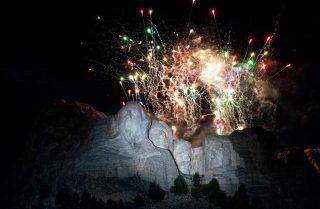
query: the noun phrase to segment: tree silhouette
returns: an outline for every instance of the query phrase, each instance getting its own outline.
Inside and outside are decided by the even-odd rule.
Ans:
[[[138,193],[135,197],[134,202],[135,207],[142,207],[145,203],[145,201],[143,197],[139,194]]]
[[[191,188],[191,196],[197,199],[201,197],[202,197],[202,188],[200,187],[195,187]]]
[[[227,197],[225,193],[220,189],[220,186],[218,182],[214,177],[208,184],[203,186],[203,192],[209,201],[222,208],[226,208],[228,204]]]
[[[241,184],[237,191],[232,199],[232,207],[236,209],[244,209],[249,208],[249,196],[248,196],[246,188],[244,184]]]
[[[188,186],[185,180],[182,175],[179,175],[174,181],[174,185],[170,188],[171,192],[175,193],[176,194],[187,194],[188,192]]]
[[[195,187],[199,187],[200,186],[201,178],[198,172],[197,172],[193,175],[192,180],[194,188]]]
[[[148,196],[154,201],[157,202],[163,200],[165,196],[165,192],[160,186],[153,182],[153,183],[150,184],[148,192]]]

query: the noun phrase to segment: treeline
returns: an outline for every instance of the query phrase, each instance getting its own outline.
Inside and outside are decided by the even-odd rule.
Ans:
[[[190,194],[194,199],[204,198],[214,205],[220,208],[225,209],[264,209],[263,203],[260,199],[256,198],[250,198],[247,192],[245,185],[241,184],[239,187],[237,192],[231,197],[227,196],[225,192],[221,190],[218,181],[214,178],[207,184],[201,184],[201,178],[199,174],[195,173],[192,178],[192,186],[190,190],[187,183],[181,174],[174,181],[174,185],[170,188],[170,192],[178,195],[185,194],[185,195]],[[162,189],[163,192],[159,192],[160,195],[158,196],[157,200],[164,199],[165,193]],[[162,190],[158,185],[156,190]],[[150,194],[150,188],[149,191]]]
[[[220,189],[220,186],[217,180],[214,178],[207,184],[201,184],[201,178],[199,174],[195,172],[192,179],[193,185],[190,192],[191,196],[197,199],[203,197],[207,199],[210,202],[219,207],[223,209],[264,209],[263,203],[260,199],[256,198],[250,199],[247,193],[247,190],[244,184],[240,185],[236,193],[231,197],[226,195],[226,193]]]
[[[82,194],[80,198],[77,193],[71,193],[63,189],[60,189],[56,197],[55,203],[56,209],[133,209],[137,206],[143,204],[143,199],[139,199],[139,195],[135,198],[134,203],[126,202],[125,202],[121,199],[118,201],[114,201],[116,200],[109,199],[105,202],[101,199],[97,199],[97,198],[91,195],[86,191],[85,190]],[[134,205],[137,204],[139,205]]]
[[[221,190],[218,181],[214,178],[207,184],[201,184],[201,176],[197,173],[195,173],[192,178],[192,182],[193,184],[190,190],[190,194],[194,199],[204,198],[214,205],[220,208],[225,209],[264,209],[263,203],[260,199],[256,198],[250,200],[245,185],[241,184],[236,192],[233,197],[227,196],[225,192]],[[171,188],[171,192],[178,194],[188,194],[189,192],[188,186],[184,178],[180,175],[175,179],[174,184]]]
[[[197,173],[193,175],[191,188],[189,189],[188,185],[182,175],[180,175],[174,180],[174,184],[169,191],[177,195],[189,195],[196,200],[200,198],[205,198],[210,204],[208,208],[213,208],[212,205],[216,206],[222,209],[263,209],[264,207],[262,201],[258,199],[254,199],[250,200],[245,185],[240,185],[237,192],[231,197],[226,195],[220,188],[220,186],[217,180],[213,178],[208,184],[201,184],[201,176]],[[129,201],[124,201],[121,199],[117,201],[110,199],[104,201],[93,196],[88,191],[84,191],[80,196],[78,193],[74,193],[64,188],[59,188],[55,200],[55,208],[58,209],[134,209],[143,207],[147,202],[161,202],[165,197],[166,193],[160,186],[155,183],[150,183],[149,188],[147,193],[143,195],[137,194],[133,200]],[[37,209],[49,208],[45,205],[44,201],[48,195],[47,189],[42,189],[38,198],[38,205]]]

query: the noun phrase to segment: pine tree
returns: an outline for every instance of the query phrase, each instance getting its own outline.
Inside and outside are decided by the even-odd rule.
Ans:
[[[185,180],[182,175],[179,175],[174,181],[174,185],[170,188],[171,192],[175,193],[176,194],[187,194],[188,192],[188,186]]]
[[[218,182],[214,177],[207,185],[204,185],[203,192],[209,201],[222,208],[224,208],[226,207],[228,202],[226,194],[220,189],[220,186]]]
[[[232,206],[237,209],[245,209],[249,208],[249,197],[246,190],[245,185],[241,184],[237,191],[232,199]]]
[[[192,189],[191,187],[191,192],[190,192],[192,197],[196,198],[197,199],[202,197],[202,188],[198,187],[193,187]]]
[[[198,172],[197,172],[193,175],[192,180],[194,188],[195,187],[199,187],[200,186],[201,178]]]
[[[163,200],[165,196],[165,192],[160,186],[153,182],[153,183],[150,184],[149,188],[148,195],[153,201],[157,202]]]

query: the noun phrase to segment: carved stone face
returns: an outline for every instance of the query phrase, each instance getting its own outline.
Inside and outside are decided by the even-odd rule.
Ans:
[[[182,139],[179,139],[174,141],[174,150],[173,154],[177,164],[181,172],[185,174],[190,174],[191,158],[191,144],[188,142]]]
[[[148,128],[149,119],[147,114],[143,108],[139,105],[137,103],[131,102],[130,102],[120,110],[118,114],[119,122],[119,127],[120,131],[123,130],[122,133],[125,139],[130,141],[130,143],[139,143],[147,137],[146,133]]]
[[[169,126],[165,123],[161,121],[154,120],[153,122],[152,120],[152,125],[149,132],[149,137],[155,146],[166,149],[173,150],[173,140],[172,131]]]

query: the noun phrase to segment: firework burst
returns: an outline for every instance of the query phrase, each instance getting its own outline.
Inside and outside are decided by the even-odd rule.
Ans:
[[[145,29],[145,41],[136,41],[125,35],[119,36],[122,41],[122,49],[129,55],[126,64],[129,69],[128,75],[122,75],[119,82],[128,100],[133,100],[140,103],[158,118],[170,124],[175,132],[180,131],[179,137],[187,138],[192,136],[199,127],[202,120],[211,120],[213,129],[220,135],[226,135],[237,129],[240,130],[252,126],[253,120],[274,110],[275,100],[266,108],[266,97],[261,96],[271,87],[267,75],[271,67],[269,49],[273,36],[267,36],[264,45],[259,53],[249,52],[253,39],[249,38],[245,56],[235,55],[231,50],[222,50],[226,47],[219,47],[207,42],[204,37],[197,35],[194,28],[186,28],[187,39],[179,40],[178,34],[174,33],[177,38],[172,44],[164,43],[152,19],[153,10],[148,10],[148,25],[143,21]],[[146,12],[141,8],[140,13],[144,20]],[[217,11],[212,10],[214,18]]]

